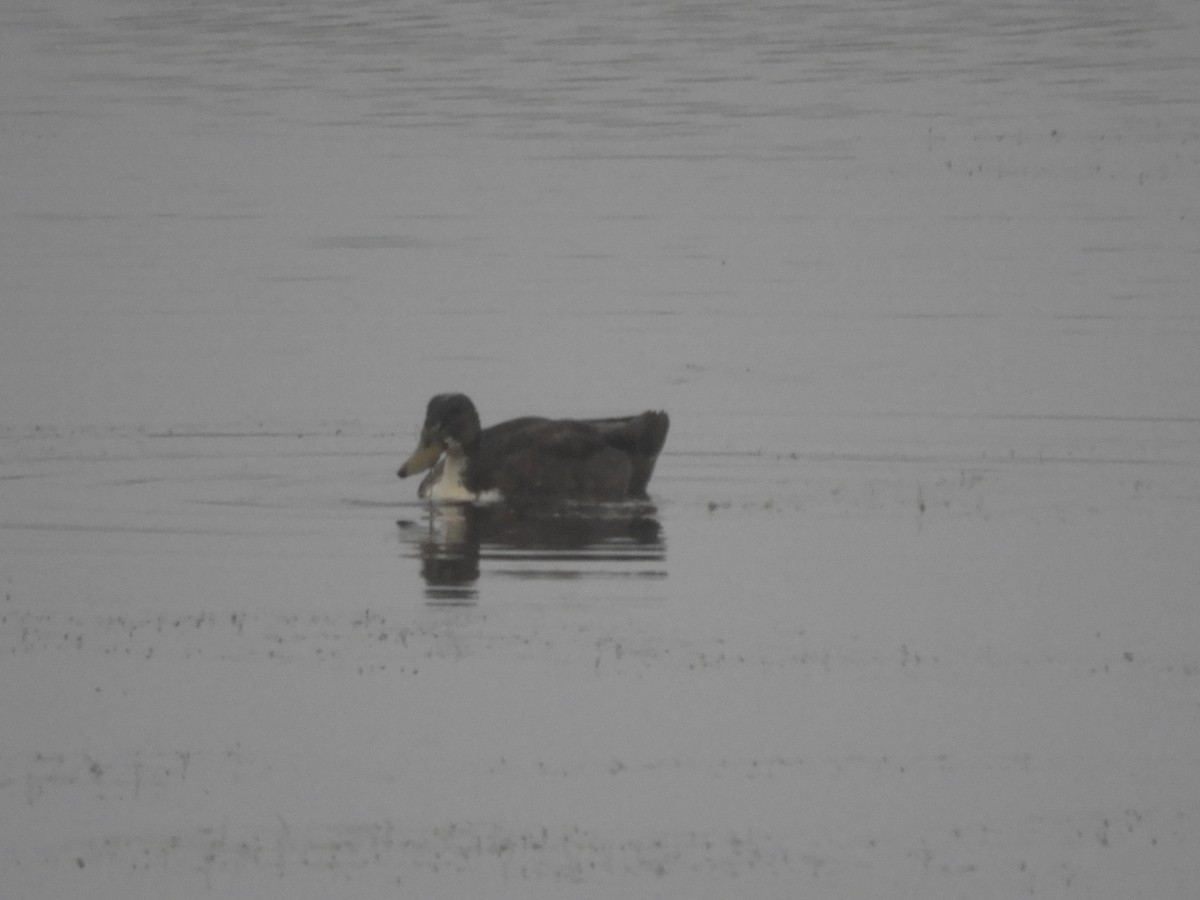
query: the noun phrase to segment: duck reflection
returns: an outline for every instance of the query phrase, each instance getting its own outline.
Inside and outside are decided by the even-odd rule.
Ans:
[[[487,576],[527,579],[573,579],[599,577],[665,578],[665,552],[663,533],[652,504],[626,504],[537,506],[448,504],[428,507],[421,521],[400,520],[400,537],[410,556],[420,560],[426,598],[431,604],[452,605],[477,603],[481,566],[487,565]]]

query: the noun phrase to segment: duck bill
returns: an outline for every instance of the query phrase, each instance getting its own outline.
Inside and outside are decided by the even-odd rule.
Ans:
[[[435,464],[445,449],[444,441],[426,429],[422,434],[417,448],[404,463],[398,472],[398,477],[403,478],[427,470]]]

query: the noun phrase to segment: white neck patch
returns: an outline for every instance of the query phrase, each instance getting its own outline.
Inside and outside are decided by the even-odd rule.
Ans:
[[[450,451],[445,454],[440,477],[429,486],[427,497],[432,500],[443,502],[493,502],[500,499],[499,492],[494,490],[478,493],[470,491],[463,482],[467,463],[465,456],[458,452],[454,452],[456,448],[452,445]]]

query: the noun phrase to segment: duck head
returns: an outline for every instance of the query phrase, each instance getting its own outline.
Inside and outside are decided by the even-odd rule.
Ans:
[[[430,399],[417,448],[399,469],[398,476],[402,478],[427,470],[433,466],[444,452],[460,453],[478,439],[481,429],[479,417],[472,401],[463,394],[452,393],[438,395]]]

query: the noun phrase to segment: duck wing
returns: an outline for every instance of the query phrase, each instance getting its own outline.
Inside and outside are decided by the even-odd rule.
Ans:
[[[599,433],[607,445],[627,453],[633,466],[628,491],[630,496],[639,498],[646,497],[646,488],[653,472],[657,458],[665,443],[670,424],[668,415],[661,411],[647,411],[638,415],[625,417],[586,420],[582,421]]]
[[[644,497],[658,455],[665,441],[669,425],[669,418],[663,412],[647,412],[636,416],[577,420],[555,420],[533,417],[510,420],[484,430],[480,439],[479,463],[486,480],[518,494],[529,485],[551,493],[568,494],[580,493],[611,498]]]

